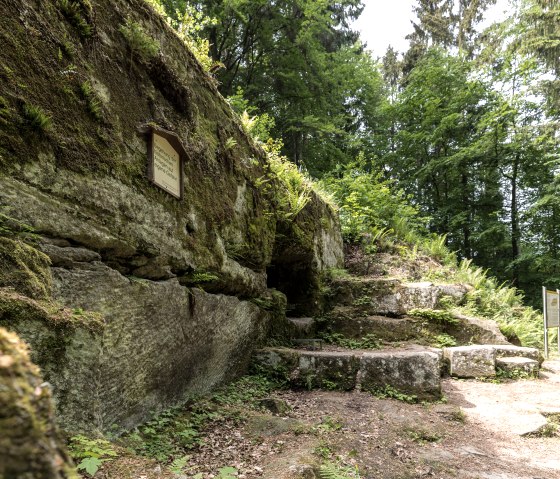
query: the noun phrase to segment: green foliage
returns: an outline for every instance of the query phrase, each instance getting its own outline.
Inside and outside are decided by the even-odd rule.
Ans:
[[[450,312],[444,310],[428,309],[424,309],[419,308],[408,311],[408,315],[419,318],[425,319],[431,322],[438,324],[458,324],[459,320],[453,316]]]
[[[287,220],[295,218],[307,204],[311,200],[312,182],[297,169],[296,165],[287,160],[288,159],[280,154],[281,142],[270,140],[264,146],[272,173],[279,179],[280,184],[280,188],[278,192],[278,200],[285,219]]]
[[[418,397],[415,395],[409,395],[405,393],[399,391],[395,388],[389,385],[385,385],[383,388],[379,388],[373,391],[373,395],[381,399],[394,399],[408,403],[418,403]]]
[[[187,455],[185,456],[175,458],[169,466],[169,470],[173,473],[178,475],[181,474],[188,463],[190,456]]]
[[[320,423],[312,429],[320,434],[332,432],[340,430],[343,426],[343,422],[339,419],[330,416],[326,416],[321,419]]]
[[[455,338],[445,333],[444,333],[437,335],[434,337],[433,346],[438,348],[451,347],[456,346],[457,342]]]
[[[332,192],[339,206],[340,217],[342,229],[345,240],[351,243],[363,242],[371,248],[375,243],[379,243],[390,235],[395,236],[395,227],[398,227],[400,239],[407,233],[416,229],[422,230],[421,224],[423,220],[419,217],[417,209],[411,206],[402,192],[395,191],[391,182],[383,179],[379,173],[369,172],[364,156],[362,154],[355,163],[350,164],[337,173],[324,179],[323,183],[326,188]]]
[[[415,428],[413,429],[408,429],[405,431],[410,438],[415,442],[421,444],[432,443],[436,443],[441,441],[443,437],[438,433],[429,431],[423,428]]]
[[[39,133],[44,133],[48,131],[51,127],[52,121],[50,116],[43,111],[40,107],[30,104],[23,104],[23,116],[26,126],[31,129]]]
[[[497,367],[496,372],[496,377],[499,379],[523,380],[534,379],[538,379],[538,371],[536,374],[532,374],[520,369],[506,370]]]
[[[93,35],[92,16],[93,11],[92,6],[89,0],[58,0],[57,3],[58,7],[71,24],[77,29],[79,34],[84,38],[90,37]]]
[[[218,475],[215,477],[218,479],[236,479],[238,474],[238,472],[236,468],[229,466],[225,466],[227,467],[223,467],[218,470]]]
[[[338,463],[326,462],[319,467],[319,479],[360,479],[359,472],[357,466],[352,467],[345,467]]]
[[[193,5],[183,2],[180,8],[173,2],[162,0],[144,0],[148,3],[159,13],[176,32],[179,37],[193,54],[205,71],[210,72],[223,64],[213,61],[209,53],[210,47],[210,41],[201,34],[203,30],[217,24],[217,19],[209,17],[205,15]]]
[[[259,375],[249,375],[243,377],[231,384],[217,391],[212,397],[213,401],[220,405],[256,405],[256,401],[265,397],[272,391],[282,386],[278,381]]]
[[[118,455],[110,442],[104,439],[97,439],[89,438],[83,435],[78,435],[70,438],[69,449],[71,455],[77,463],[78,470],[83,470],[92,477],[97,471],[102,464],[113,459]]]
[[[131,52],[137,56],[141,61],[148,62],[158,54],[160,47],[159,43],[146,33],[143,27],[138,23],[128,19],[126,23],[120,26],[119,30],[127,41]]]
[[[188,461],[188,457],[185,453],[202,445],[204,430],[210,427],[212,423],[223,421],[227,419],[237,422],[241,419],[239,409],[235,406],[258,407],[257,401],[269,395],[271,391],[278,387],[278,383],[261,376],[246,376],[233,383],[219,390],[211,396],[206,398],[195,398],[189,405],[169,409],[160,413],[151,420],[145,423],[123,437],[121,441],[127,447],[139,454],[151,457],[162,463],[168,463],[171,470],[179,473],[184,468]],[[224,477],[232,472],[224,469]]]
[[[324,332],[319,336],[327,343],[350,349],[379,349],[381,345],[379,340],[372,332],[359,339],[347,338],[343,334],[334,332]]]
[[[151,420],[147,422],[125,437],[125,444],[139,454],[149,456],[161,462],[168,462],[171,458],[184,457],[184,451],[192,449],[202,444],[199,430],[206,421],[213,418],[212,413],[205,411],[198,413],[189,414],[178,408],[171,408],[159,414]]]
[[[186,275],[181,278],[181,283],[190,286],[194,286],[207,283],[211,283],[215,281],[219,280],[219,276],[212,273],[201,271],[195,271]]]
[[[248,2],[241,0],[226,2],[213,2],[205,0],[196,4],[206,17],[217,19],[216,23],[206,25],[203,32],[210,41],[210,56],[224,67],[217,73],[221,92],[226,98],[234,95],[243,87],[246,98],[274,121],[272,137],[281,138],[284,145],[282,152],[295,163],[316,175],[333,167],[337,162],[346,163],[362,145],[369,148],[374,140],[365,130],[376,123],[380,104],[383,100],[381,79],[375,63],[357,40],[357,36],[350,28],[351,20],[358,16],[363,7],[354,0],[344,0],[334,5],[319,1],[295,0],[292,4]],[[183,12],[186,1],[163,0],[169,15],[178,9]],[[247,108],[239,108],[239,115]]]
[[[327,459],[333,454],[331,448],[328,444],[328,443],[323,440],[322,439],[316,447],[315,447],[313,452],[318,456],[324,459]]]
[[[80,89],[82,96],[86,103],[87,110],[95,120],[100,121],[102,120],[101,102],[98,97],[90,82],[86,81],[80,85]]]

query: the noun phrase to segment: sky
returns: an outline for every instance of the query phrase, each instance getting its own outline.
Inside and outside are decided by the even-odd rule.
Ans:
[[[412,0],[363,0],[365,8],[361,16],[353,27],[360,31],[362,40],[367,43],[368,49],[372,50],[375,57],[382,57],[389,45],[398,51],[405,52],[408,47],[408,42],[404,37],[412,31],[411,21],[414,17],[412,7],[416,2]],[[504,17],[503,13],[508,4],[507,0],[498,0],[496,5],[488,10],[485,23],[489,24]]]

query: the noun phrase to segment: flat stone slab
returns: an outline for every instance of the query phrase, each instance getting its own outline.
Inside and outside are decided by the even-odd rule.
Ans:
[[[507,373],[512,373],[518,371],[537,378],[539,370],[539,365],[538,361],[528,358],[517,356],[512,357],[508,357],[496,358],[496,368],[504,371]]]
[[[403,393],[416,396],[420,399],[433,399],[441,396],[441,380],[440,357],[437,353],[428,351],[410,351],[388,352],[381,352],[363,353],[360,359],[360,385],[362,390],[374,392],[383,388],[388,385]]]
[[[538,362],[540,366],[544,359],[539,350],[535,348],[523,347],[516,346],[512,345],[493,345],[496,352],[496,358],[507,357],[523,357],[531,359]]]
[[[441,352],[426,350],[390,350],[370,352],[358,351],[307,351],[282,348],[266,348],[255,352],[254,361],[258,369],[272,375],[280,376],[288,380],[292,386],[309,389],[330,389],[349,390],[357,388],[374,392],[389,386],[402,393],[415,396],[419,399],[432,399],[441,397]]]
[[[444,358],[448,363],[449,367],[449,374],[452,376],[465,378],[492,377],[496,375],[495,364],[496,351],[493,346],[484,346],[475,345],[471,346],[465,346],[444,348],[443,352]]]

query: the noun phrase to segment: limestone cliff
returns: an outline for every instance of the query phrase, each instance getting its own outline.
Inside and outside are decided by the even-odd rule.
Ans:
[[[296,313],[314,312],[319,306],[320,276],[325,269],[342,265],[342,244],[335,214],[316,195],[296,217],[284,214],[276,198],[277,184],[262,150],[248,138],[234,113],[184,44],[144,0],[67,0],[61,1],[1,0],[0,35],[0,214],[0,324],[18,332],[31,346],[32,356],[53,386],[58,411],[65,427],[74,430],[132,427],[156,411],[181,401],[186,394],[205,391],[245,370],[251,350],[266,336],[286,301]],[[146,126],[156,126],[175,133],[185,149],[184,196],[180,201],[148,181]]]

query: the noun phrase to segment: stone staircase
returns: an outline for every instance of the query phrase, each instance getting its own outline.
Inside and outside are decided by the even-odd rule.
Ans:
[[[492,377],[499,373],[518,377],[524,375],[537,377],[542,358],[538,349],[519,347],[509,344],[494,322],[450,313],[442,316],[445,320],[435,320],[412,314],[417,310],[436,310],[442,301],[460,301],[470,289],[466,286],[428,283],[407,283],[391,278],[365,278],[349,276],[331,282],[331,308],[324,316],[316,318],[289,318],[295,335],[290,347],[267,347],[256,352],[255,363],[259,370],[288,380],[293,388],[351,390],[356,389],[389,395],[404,395],[420,400],[432,400],[441,397],[441,378],[448,375],[465,378]],[[452,339],[458,346],[436,347],[431,344],[440,334]],[[363,349],[349,349],[323,341],[320,337],[344,339],[345,343]],[[375,338],[379,346],[374,349],[360,347],[363,338]]]

